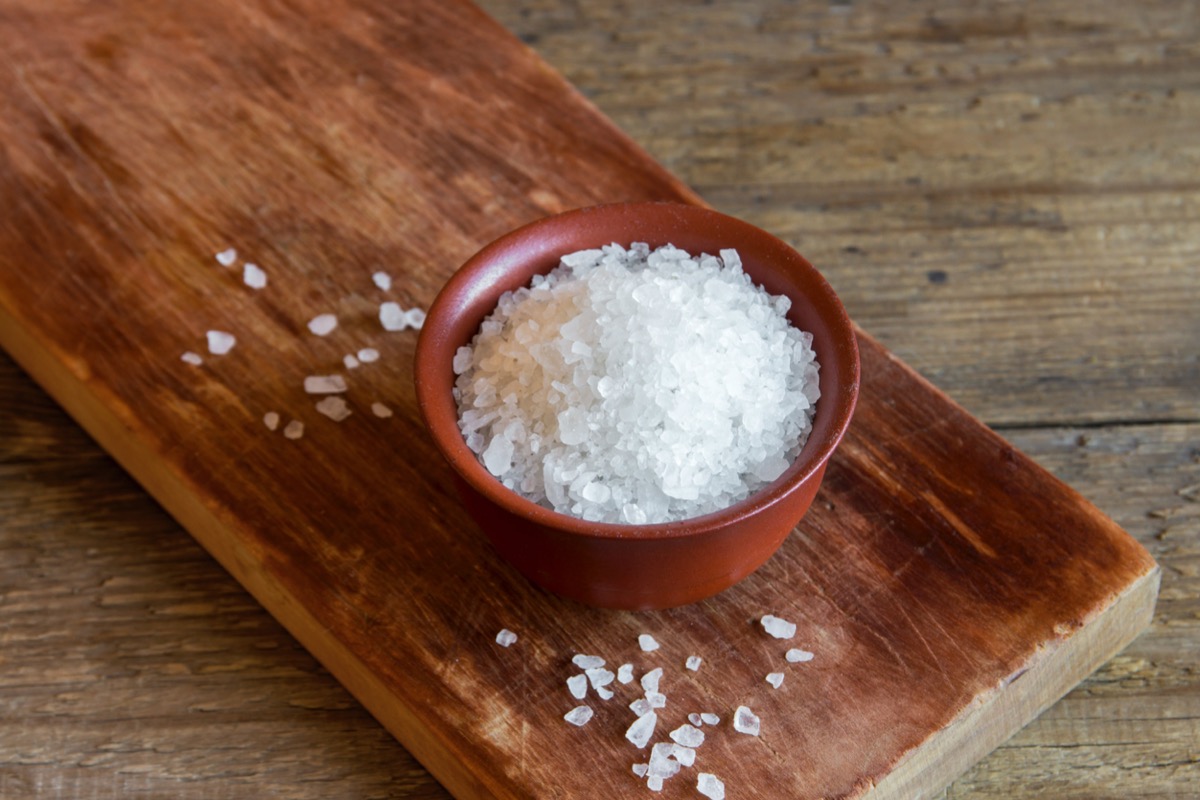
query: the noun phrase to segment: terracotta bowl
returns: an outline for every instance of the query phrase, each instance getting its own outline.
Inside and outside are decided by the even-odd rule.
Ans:
[[[714,595],[741,580],[769,559],[808,509],[821,482],[827,462],[851,421],[859,385],[859,358],[853,326],[830,286],[811,264],[781,240],[749,224],[704,208],[664,203],[612,204],[574,211],[537,221],[503,236],[477,253],[449,280],[429,310],[416,351],[415,376],[419,408],[437,446],[452,467],[464,505],[501,555],[533,582],[553,592],[593,606],[624,609],[652,609],[679,606]],[[731,247],[738,249],[746,272],[772,294],[786,294],[794,303],[788,315],[793,324],[812,333],[820,371],[820,394],[810,438],[795,462],[777,480],[746,499],[719,512],[676,522],[635,526],[589,522],[552,511],[515,494],[494,478],[468,449],[457,426],[452,359],[457,349],[470,341],[503,292],[527,285],[534,274],[550,272],[563,254],[613,243],[647,242],[652,248],[670,243],[697,255]]]

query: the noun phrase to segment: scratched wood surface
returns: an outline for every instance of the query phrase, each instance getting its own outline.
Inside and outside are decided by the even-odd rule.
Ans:
[[[5,571],[5,702],[20,702],[21,715],[5,715],[4,741],[20,740],[3,762],[6,793],[56,796],[155,795],[244,796],[249,787],[270,796],[328,796],[331,780],[341,793],[357,796],[439,796],[439,791],[271,621],[44,398],[9,365],[4,444]],[[1003,427],[1006,436],[1100,500],[1103,509],[1180,567],[1167,573],[1166,617],[1128,656],[1109,665],[1087,692],[1073,694],[1030,730],[1050,730],[1022,746],[1002,750],[959,783],[964,793],[1013,797],[1015,787],[1092,797],[1114,785],[1125,794],[1181,791],[1195,760],[1195,695],[1188,665],[1194,662],[1195,640],[1189,629],[1188,558],[1194,559],[1194,426],[1187,423],[1188,375],[1153,382],[1151,390],[1174,398],[1175,410],[1135,426],[1101,381],[1090,392],[1104,426],[1078,430],[1069,414],[1026,388],[1021,409],[1040,408],[1034,426],[1020,429],[996,409],[1013,399],[980,393],[978,412]],[[926,268],[919,252],[907,273],[857,244],[823,243],[815,236],[821,215],[813,208],[799,210],[790,236],[808,253],[825,246],[830,274],[862,323],[918,312],[936,320],[939,308],[989,307],[983,335],[961,346],[968,352],[1018,334],[1002,325],[1005,313],[1031,314],[1028,297],[1007,300],[994,286],[973,296],[936,260]],[[576,20],[576,28],[552,14],[522,16],[512,9],[505,22],[531,36],[553,61],[553,46],[579,53],[580,74],[568,75],[602,102],[602,89],[587,85],[588,70],[627,87],[626,120],[617,107],[604,108],[636,136],[635,119],[671,107],[644,94],[651,79],[622,80],[629,58],[583,47],[607,21],[619,39],[618,17]],[[1194,264],[1151,215],[1142,247],[1158,247],[1153,267],[1174,291],[1125,298],[1134,314],[1169,318],[1143,335],[1181,338],[1189,319],[1168,319],[1195,293]],[[1117,382],[1133,342],[1098,336],[1100,373]],[[754,219],[755,209],[731,207],[748,184],[731,183],[728,204],[720,203],[709,185],[671,163],[720,208]],[[696,17],[681,27],[711,31],[712,41],[730,42],[728,19]],[[977,230],[997,246],[1022,232],[1019,217]],[[678,111],[716,114],[685,95],[672,95],[664,81],[663,94]],[[1157,708],[1159,723],[1121,719],[1131,704]],[[119,63],[122,50],[114,41],[94,45],[98,61]],[[1060,323],[1067,332],[1085,332],[1096,319],[1080,312]],[[1100,278],[1123,275],[1121,259],[1099,259]],[[854,209],[856,198],[842,199],[843,212],[868,220],[879,208]],[[974,378],[968,373],[945,382],[964,399]],[[1005,269],[1028,278],[1038,273],[1019,259]],[[766,136],[741,151],[746,161],[760,156]],[[979,214],[992,199],[962,193]],[[650,147],[661,117],[638,136]],[[879,308],[870,307],[872,285],[886,294]],[[940,32],[931,42],[952,48],[954,37]],[[951,318],[941,331],[974,329]],[[1011,767],[987,768],[1012,750]],[[1001,369],[1023,374],[1001,351]],[[1101,723],[1113,734],[1086,741]],[[1068,286],[1075,296],[1086,296],[1087,283]],[[1163,113],[1163,137],[1171,133],[1171,113]],[[1035,19],[1021,35],[1037,40]],[[1043,259],[1061,252],[1042,242]],[[671,132],[677,145],[687,147],[683,132]],[[1132,254],[1136,230],[1124,233]],[[958,229],[943,221],[942,237]],[[657,64],[670,64],[668,47]],[[1074,379],[1087,381],[1084,364]],[[1140,217],[1121,222],[1136,229]],[[786,201],[774,212],[787,217]]]

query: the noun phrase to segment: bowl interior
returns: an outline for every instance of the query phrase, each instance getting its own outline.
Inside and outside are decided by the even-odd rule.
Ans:
[[[478,252],[451,278],[430,308],[418,346],[415,368],[419,405],[438,446],[461,477],[490,500],[537,523],[591,536],[648,538],[687,535],[739,520],[776,501],[814,475],[829,457],[847,427],[856,401],[859,377],[858,353],[853,327],[835,293],[816,269],[785,242],[747,223],[705,208],[668,203],[629,203],[583,209],[540,220],[504,236]],[[484,318],[491,313],[503,293],[527,285],[535,274],[550,272],[566,253],[613,243],[647,242],[652,248],[670,243],[695,255],[737,248],[745,271],[771,294],[785,294],[793,301],[788,316],[793,325],[813,334],[813,347],[819,363],[821,393],[808,442],[798,458],[780,478],[739,503],[712,514],[675,522],[637,526],[587,522],[546,509],[508,490],[488,472],[466,446],[457,426],[458,410],[451,394],[455,378],[451,364],[455,351],[473,338]]]

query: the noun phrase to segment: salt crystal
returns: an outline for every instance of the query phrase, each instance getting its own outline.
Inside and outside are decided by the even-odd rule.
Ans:
[[[632,765],[632,770],[635,775],[640,778],[646,777],[648,770],[648,764],[642,763]]]
[[[652,710],[641,716],[628,728],[625,735],[628,740],[640,749],[647,745],[653,733],[657,723],[657,714]]]
[[[613,672],[602,667],[594,667],[586,670],[585,673],[593,688],[598,688],[609,685],[614,680],[615,676]]]
[[[380,289],[384,291],[390,291],[392,284],[392,279],[386,272],[378,271],[372,274],[372,279],[375,285]]]
[[[338,324],[337,318],[334,314],[328,313],[318,315],[307,322],[307,326],[312,333],[318,336],[326,336],[336,328]]]
[[[750,735],[756,736],[760,735],[760,720],[747,706],[740,706],[735,710],[734,721],[734,729],[738,732]]]
[[[718,725],[720,722],[720,717],[714,713],[705,712],[700,715],[703,722],[708,725]]]
[[[500,630],[496,636],[495,640],[497,644],[504,647],[508,647],[517,641],[518,637],[515,633],[505,628]]]
[[[347,385],[344,378],[340,375],[336,375],[318,376],[306,376],[304,380],[304,389],[306,393],[313,394],[332,394],[347,392]]]
[[[426,312],[419,308],[412,308],[405,311],[405,317],[407,325],[412,328],[418,330],[422,328],[426,318]]]
[[[698,727],[702,725],[702,718],[700,714],[696,713],[689,713],[688,718],[689,722],[694,726]]]
[[[681,766],[680,762],[674,758],[674,746],[669,743],[657,743],[652,748],[649,764],[648,776],[652,778],[667,779],[678,773]]]
[[[649,776],[647,779],[647,787],[650,791],[659,792],[663,789],[663,778],[656,776]]]
[[[304,424],[298,420],[292,420],[284,427],[283,435],[290,440],[296,440],[302,438],[304,431]]]
[[[343,364],[348,369],[355,369],[360,366],[360,362],[353,354],[347,354],[343,356]]]
[[[236,262],[237,256],[237,251],[233,248],[229,248],[217,253],[215,257],[219,264],[225,267],[230,267]]]
[[[645,697],[651,708],[663,708],[666,704],[666,698],[665,694],[651,691],[653,692],[647,692]]]
[[[379,418],[388,418],[392,417],[394,412],[386,405],[380,402],[373,402],[371,406],[372,413]]]
[[[182,354],[180,358],[183,361],[194,366],[200,366],[203,362],[202,357],[196,353],[191,351],[187,351]]]
[[[263,420],[264,424],[269,430],[274,431],[277,429],[280,421],[280,416],[277,412],[271,411],[264,414]]]
[[[267,284],[267,277],[265,272],[255,264],[251,263],[245,263],[243,270],[243,280],[246,285],[254,289],[263,289]]]
[[[603,686],[595,688],[595,691],[602,700],[610,700],[614,695],[613,690]]]
[[[335,395],[330,395],[315,404],[316,409],[322,414],[337,422],[342,421],[352,414],[346,402],[342,397]]]
[[[625,663],[618,668],[617,675],[617,680],[623,684],[629,684],[633,679],[633,669],[632,664]]]
[[[645,652],[651,652],[659,649],[659,645],[654,638],[654,637],[648,634],[641,634],[638,638],[639,647]]]
[[[395,302],[385,302],[379,306],[379,319],[384,329],[390,331],[400,331],[405,329],[408,325],[408,319],[403,309]]]
[[[799,663],[811,661],[814,657],[814,653],[798,648],[793,648],[788,650],[785,657],[788,662],[795,663]]]
[[[724,783],[714,775],[710,773],[699,773],[697,783],[697,791],[711,800],[724,800],[726,795]]]
[[[705,734],[696,727],[686,723],[670,733],[670,738],[679,744],[685,747],[694,748],[700,746],[705,741]]]
[[[634,700],[629,705],[630,710],[637,716],[640,717],[648,713],[653,710],[649,702],[646,698],[642,697]]]
[[[644,691],[649,692],[657,692],[659,688],[660,680],[663,674],[663,670],[660,666],[644,674],[641,679],[640,684]]]
[[[208,348],[210,353],[216,355],[223,355],[227,353],[232,349],[236,342],[236,338],[231,334],[226,332],[214,330],[209,330],[206,334]]]
[[[604,659],[597,656],[578,654],[572,658],[572,662],[578,667],[585,670],[604,666],[606,662]]]
[[[377,361],[379,358],[379,352],[373,348],[363,348],[358,351],[357,356],[359,361],[363,363],[371,363]]]
[[[684,767],[690,767],[694,765],[696,756],[696,749],[677,744],[673,745],[672,752],[673,757]]]
[[[568,678],[566,682],[569,692],[577,699],[583,699],[586,695],[588,683],[587,676],[583,674],[578,674]]]
[[[770,684],[776,689],[779,689],[784,679],[784,673],[780,672],[773,672],[768,674],[765,677],[766,682]]]
[[[563,718],[569,723],[576,726],[583,726],[593,717],[593,713],[592,709],[586,706],[578,706],[567,713]]]
[[[763,628],[769,635],[779,639],[787,639],[791,638],[795,635],[797,627],[795,624],[769,614],[762,616],[760,621]]]
[[[703,660],[698,656],[693,655],[688,657],[685,663],[685,667],[689,670],[697,672]]]

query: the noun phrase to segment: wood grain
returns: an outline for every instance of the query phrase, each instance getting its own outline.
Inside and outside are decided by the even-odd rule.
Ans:
[[[322,209],[322,213],[311,213],[311,215],[302,219],[303,225],[296,223],[296,230],[291,232],[298,236],[304,235],[304,231],[300,230],[302,228],[306,228],[310,225],[318,224],[320,220],[313,217],[320,217],[324,213],[325,209]],[[256,242],[256,247],[269,247],[275,240],[275,235],[284,229],[280,228],[269,228],[264,232],[271,235],[263,235],[258,237],[258,241]],[[308,249],[311,249],[311,242],[319,242],[324,244],[330,242],[330,236],[327,234],[310,234],[311,238],[308,244]],[[32,775],[36,775],[40,774],[44,777],[48,776],[53,777],[54,773],[54,770],[42,770],[39,772],[36,770],[25,771],[22,780],[24,780]],[[299,211],[300,215],[304,217],[304,210],[300,209],[289,209],[286,213],[280,212],[280,216],[274,224],[281,224],[287,221],[288,213],[292,213],[294,211]],[[298,155],[296,157],[296,161],[299,165],[298,169],[306,169],[303,164],[307,163],[304,157]],[[171,257],[177,261],[184,260],[184,255],[187,257],[191,257],[192,251],[188,251],[185,255],[176,254]],[[362,264],[362,269],[358,275],[362,276],[368,275],[368,269],[371,268]],[[97,44],[97,52],[103,53],[107,52],[105,44]],[[330,269],[330,264],[319,264],[317,268],[318,270],[322,271]],[[402,359],[403,355],[403,343],[397,349],[396,355]],[[305,245],[296,245],[296,252],[305,252]],[[179,774],[187,774],[186,766],[179,766]],[[364,302],[355,307],[361,311],[366,307],[367,303]],[[376,784],[372,784],[372,786],[386,786],[386,781],[381,781]],[[430,282],[431,287],[436,287],[436,282],[431,277]],[[392,792],[392,790],[396,790],[396,787],[391,787],[384,789],[387,792]],[[338,295],[337,291],[330,289],[330,295]],[[253,219],[255,224],[264,224],[259,222],[257,217]],[[55,236],[60,234],[67,235],[67,231],[59,231],[59,234],[55,234]],[[354,253],[354,248],[347,248],[348,253]],[[811,253],[811,248],[805,248],[805,252]],[[35,218],[30,217],[30,222],[37,222]],[[370,780],[379,780],[377,773],[375,777]],[[286,175],[287,171],[286,169],[282,170],[282,174]],[[323,186],[319,186],[323,190],[330,187]],[[286,128],[286,126],[276,125],[276,127]],[[221,242],[211,242],[216,246]],[[407,253],[395,253],[393,254],[407,255]],[[371,217],[369,212],[366,218],[370,219]],[[292,324],[296,325],[296,320],[292,320]],[[313,64],[316,64],[317,59],[313,59]],[[1051,417],[1048,419],[1058,419],[1058,417]],[[120,774],[120,770],[116,770],[116,774]],[[137,774],[137,770],[133,770],[134,774]],[[241,200],[246,198],[233,198]],[[66,130],[71,131],[70,126]],[[247,158],[249,158],[254,154],[250,154]],[[204,242],[206,246],[210,242]],[[420,297],[414,297],[414,299],[420,299]],[[183,759],[178,759],[180,760],[186,764]],[[418,285],[420,285],[419,278],[418,279]],[[49,782],[45,784],[49,787]],[[298,791],[303,789],[293,789]],[[57,753],[62,751],[53,751]],[[152,767],[150,771],[155,770]],[[61,584],[64,585],[72,585],[70,584]],[[275,128],[271,128],[271,130],[275,130]],[[86,138],[86,134],[84,134],[84,138]],[[511,180],[511,176],[509,176],[509,180]],[[329,354],[333,356],[337,354]],[[96,784],[92,784],[92,786],[96,786]],[[170,757],[168,752],[167,757]],[[199,170],[195,171],[199,173]],[[53,240],[53,237],[49,238]],[[196,249],[200,249],[198,246]],[[354,262],[358,264],[358,261]],[[1186,488],[1185,486],[1180,488]],[[52,760],[56,757],[55,755]],[[196,180],[201,180],[197,178]]]

